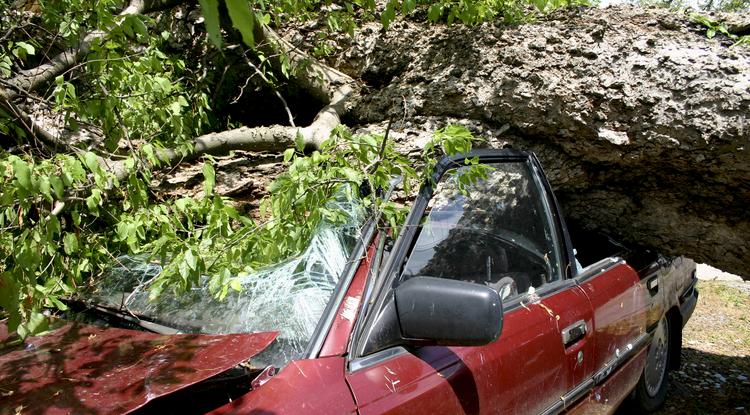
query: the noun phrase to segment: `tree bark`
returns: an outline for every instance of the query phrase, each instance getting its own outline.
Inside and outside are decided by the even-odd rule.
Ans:
[[[81,61],[88,53],[93,44],[105,38],[107,33],[104,29],[87,34],[79,44],[64,51],[54,57],[50,61],[33,68],[23,71],[9,80],[8,82],[17,88],[28,92],[36,90],[41,86],[47,84]],[[132,0],[119,14],[119,18],[135,14],[146,14],[173,7],[185,1],[167,0]],[[13,99],[19,94],[15,91],[8,91],[8,98]]]
[[[510,144],[537,152],[569,217],[587,227],[610,231],[629,241],[644,244],[667,254],[683,255],[750,278],[750,102],[750,48],[735,47],[725,38],[706,39],[705,30],[682,15],[664,10],[623,7],[561,11],[533,24],[511,27],[486,24],[474,28],[433,26],[427,31],[423,25],[404,21],[394,23],[387,33],[365,28],[338,60],[350,75],[364,79],[373,90],[356,102],[352,116],[358,124],[380,123],[389,116],[398,121],[393,129],[409,133],[404,137],[418,137],[424,133],[420,124],[431,118],[461,120],[475,126],[494,145]]]
[[[295,145],[295,140],[299,134],[308,148],[318,148],[340,122],[340,118],[348,109],[347,104],[358,92],[359,86],[353,78],[314,59],[279,36],[267,26],[256,23],[256,40],[261,50],[268,56],[285,56],[290,68],[290,80],[313,97],[326,104],[318,113],[311,124],[305,127],[274,126],[250,128],[246,127],[203,135],[195,139],[193,151],[189,154],[181,154],[172,149],[161,150],[157,155],[163,167],[173,166],[183,161],[193,160],[205,154],[225,153],[232,150],[275,151],[280,152]],[[65,140],[43,129],[27,114],[13,104],[13,100],[40,87],[83,60],[94,42],[102,40],[107,34],[103,31],[96,31],[87,35],[81,44],[58,55],[48,62],[30,70],[25,71],[5,82],[13,88],[9,89],[0,87],[0,105],[8,110],[18,123],[24,125],[32,136],[42,138],[43,143],[57,147]],[[119,15],[143,14],[171,7],[182,2],[173,0],[133,0]],[[123,161],[100,158],[101,163],[119,178],[125,177],[126,171]],[[274,58],[277,67],[281,66],[280,59]]]

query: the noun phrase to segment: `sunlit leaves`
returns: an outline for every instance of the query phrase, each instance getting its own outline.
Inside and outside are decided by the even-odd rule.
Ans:
[[[22,41],[18,41],[13,49],[13,54],[20,59],[25,59],[29,55],[35,55],[35,48],[29,43]]]
[[[105,264],[109,259],[104,248],[108,243],[107,232],[87,228],[103,201],[103,189],[110,181],[101,179],[104,173],[91,153],[76,157],[59,155],[51,159],[33,161],[27,158],[10,155],[0,156],[0,186],[3,190],[0,194],[0,272],[2,279],[0,290],[0,305],[9,318],[9,327],[22,335],[34,334],[46,329],[46,320],[39,311],[45,307],[65,307],[57,298],[72,293],[74,289],[92,269],[91,264]],[[65,212],[60,208],[66,204],[71,208]]]
[[[226,5],[233,27],[235,28],[241,33],[244,43],[249,46],[254,46],[254,35],[255,17],[249,7],[247,0],[225,0]]]
[[[220,30],[219,11],[219,0],[199,0],[205,21],[205,25],[210,39],[216,47],[221,47],[222,43],[222,39]]]
[[[700,13],[690,13],[689,15],[690,19],[706,28],[706,37],[710,39],[715,37],[718,34],[725,36],[734,42],[731,47],[742,46],[750,46],[750,35],[739,36],[729,31],[725,22],[713,19]]]
[[[209,163],[205,163],[203,167],[204,183],[204,188],[205,194],[209,196],[213,194],[213,191],[215,183],[215,172],[213,166]]]

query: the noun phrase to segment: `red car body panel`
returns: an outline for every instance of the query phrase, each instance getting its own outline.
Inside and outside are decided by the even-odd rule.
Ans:
[[[357,409],[347,385],[344,381],[345,361],[344,357],[330,357],[313,359],[292,361],[278,374],[256,389],[211,413],[215,415],[222,414],[343,414],[356,413]]]
[[[647,327],[648,292],[638,275],[631,267],[623,263],[608,270],[581,283],[581,287],[590,299],[594,312],[594,333],[595,340],[594,365],[596,370],[603,368],[609,361],[632,348],[637,338],[644,333]],[[639,374],[636,374],[633,384],[636,382]]]
[[[104,328],[68,323],[47,335],[29,338],[21,345],[7,345],[0,350],[0,389],[3,393],[1,411],[11,413],[22,407],[21,413],[48,414],[101,414],[128,413],[141,407],[151,400],[174,392],[221,373],[250,358],[269,346],[278,335],[274,332],[250,334],[210,335],[181,334],[177,335],[165,335],[115,328]],[[8,339],[7,327],[3,323],[0,327],[0,344]]]
[[[547,408],[575,385],[578,378],[582,378],[590,368],[575,361],[578,351],[591,351],[587,337],[579,341],[566,350],[563,346],[559,329],[580,320],[584,320],[591,324],[591,311],[588,300],[581,290],[574,286],[550,296],[537,303],[524,305],[505,313],[503,329],[499,339],[487,346],[467,347],[424,347],[400,354],[385,361],[346,375],[362,414],[396,413],[409,414],[502,413],[538,413]]]
[[[602,385],[595,387],[591,393],[571,408],[568,413],[577,415],[582,414],[605,414],[614,412],[618,406],[627,396],[635,385],[633,378],[637,380],[641,373],[646,359],[647,349],[644,349],[628,362],[612,374]]]
[[[361,301],[368,275],[370,272],[378,240],[382,235],[374,238],[358,268],[352,281],[345,297],[338,309],[330,330],[322,347],[319,355],[320,357],[337,356],[343,355],[346,352],[350,336],[361,307]]]

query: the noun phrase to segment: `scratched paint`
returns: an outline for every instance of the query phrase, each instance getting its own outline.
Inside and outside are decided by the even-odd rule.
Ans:
[[[349,321],[353,321],[356,316],[359,305],[361,300],[359,296],[355,297],[349,296],[345,299],[343,308],[340,314],[342,318]]]

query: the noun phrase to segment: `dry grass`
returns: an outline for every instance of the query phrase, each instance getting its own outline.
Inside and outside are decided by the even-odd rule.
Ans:
[[[701,281],[697,287],[700,293],[698,305],[694,314],[684,329],[683,338],[684,347],[727,356],[750,356],[750,283],[731,283],[715,281]],[[739,287],[746,287],[747,291]]]
[[[750,282],[700,281],[698,288],[700,293],[698,305],[693,315],[683,330],[682,369],[670,374],[670,384],[665,406],[657,413],[662,414],[750,414]]]

